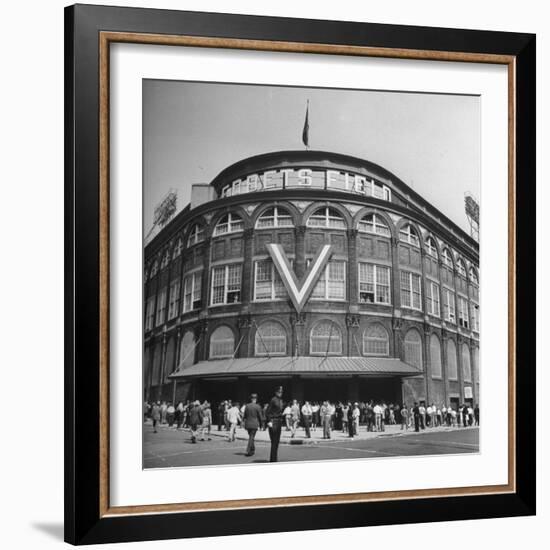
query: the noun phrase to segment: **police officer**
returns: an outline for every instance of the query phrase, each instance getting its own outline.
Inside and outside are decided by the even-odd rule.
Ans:
[[[280,440],[283,417],[283,402],[282,400],[283,390],[282,386],[278,386],[275,390],[275,394],[272,398],[266,410],[266,417],[271,443],[270,462],[278,462],[278,448]]]

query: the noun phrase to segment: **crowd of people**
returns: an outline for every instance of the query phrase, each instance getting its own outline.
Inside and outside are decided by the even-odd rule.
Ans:
[[[418,431],[440,426],[457,427],[478,426],[480,422],[479,407],[463,404],[455,408],[451,406],[419,403],[415,402],[412,406],[389,403],[374,400],[357,402],[344,401],[330,402],[305,401],[301,403],[294,399],[283,404],[281,419],[283,428],[294,438],[299,428],[303,429],[306,438],[311,438],[311,431],[323,430],[323,439],[330,439],[333,431],[340,431],[348,434],[352,438],[358,434],[362,426],[369,432],[384,432],[387,425],[400,425],[402,431],[412,429]],[[233,400],[223,400],[215,408],[213,419],[212,405],[207,401],[194,401],[180,402],[176,405],[167,401],[144,402],[144,420],[151,419],[156,434],[158,425],[167,425],[178,430],[185,428],[191,429],[191,442],[209,440],[213,424],[217,426],[217,431],[227,431],[227,441],[235,441],[237,427],[245,428],[245,419],[246,405]],[[268,410],[269,402],[263,405],[257,404],[257,395],[254,402],[258,411],[256,420],[259,431],[268,429],[269,417]]]

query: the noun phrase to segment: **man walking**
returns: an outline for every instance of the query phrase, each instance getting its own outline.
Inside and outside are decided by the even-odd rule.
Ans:
[[[283,400],[282,402],[283,389],[281,385],[275,389],[275,394],[272,398],[267,408],[266,413],[267,425],[269,430],[269,434],[271,442],[270,462],[278,462],[278,449],[280,440],[283,417]]]
[[[263,410],[257,402],[258,395],[254,393],[250,397],[250,402],[245,406],[243,416],[244,428],[247,430],[249,437],[247,448],[245,456],[249,457],[255,455],[255,436],[257,432],[261,427],[263,422]]]
[[[161,414],[160,403],[158,403],[160,402],[154,403],[152,407],[151,416],[153,424],[153,432],[157,434],[157,425],[161,418]]]
[[[234,403],[231,407],[227,412],[227,419],[229,424],[229,428],[228,441],[230,442],[235,441],[236,436],[236,432],[237,426],[241,418],[241,414],[239,410],[238,403]]]

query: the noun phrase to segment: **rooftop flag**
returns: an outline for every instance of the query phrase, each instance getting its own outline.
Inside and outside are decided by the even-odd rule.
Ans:
[[[303,130],[302,139],[303,142],[306,147],[306,149],[309,148],[309,122],[308,118],[309,104],[309,100],[307,100],[306,114],[305,119]]]

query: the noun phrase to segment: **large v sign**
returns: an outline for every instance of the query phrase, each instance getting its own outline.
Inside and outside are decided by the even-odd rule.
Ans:
[[[312,291],[314,286],[326,265],[332,252],[332,245],[323,245],[311,263],[309,268],[300,281],[298,281],[281,245],[277,244],[268,244],[267,248],[292,301],[298,313],[300,313],[304,306]]]

